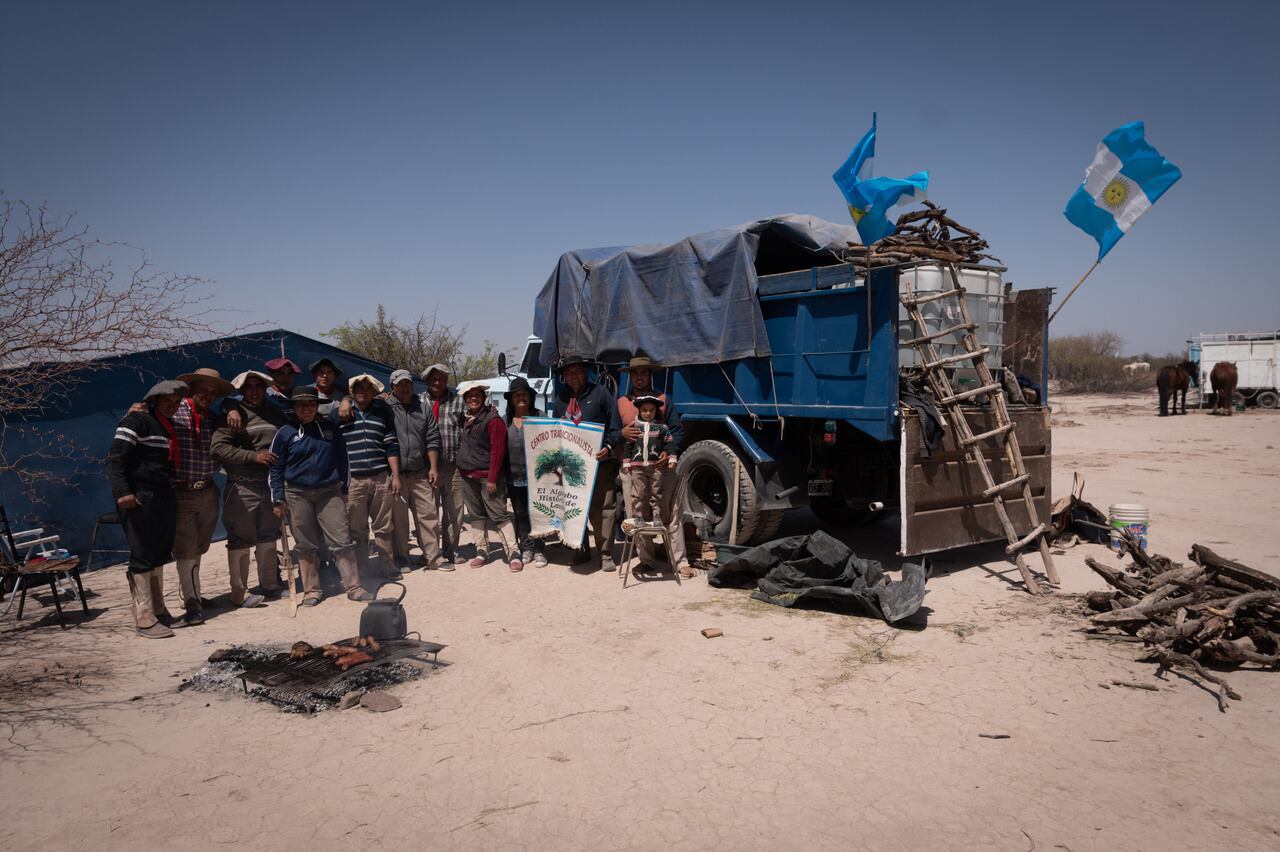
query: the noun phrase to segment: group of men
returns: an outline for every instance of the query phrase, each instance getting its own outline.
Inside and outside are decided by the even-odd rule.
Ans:
[[[156,384],[119,424],[107,460],[108,474],[130,550],[129,575],[137,633],[150,639],[173,636],[172,627],[201,625],[212,602],[204,593],[199,570],[220,515],[227,533],[230,599],[232,606],[259,606],[282,595],[278,561],[282,519],[292,516],[306,606],[320,602],[319,561],[332,558],[350,600],[370,600],[379,583],[415,566],[409,554],[411,518],[425,567],[448,571],[463,562],[464,498],[456,458],[465,421],[464,404],[443,364],[431,365],[421,375],[428,390],[419,396],[408,370],[392,372],[389,391],[371,374],[351,377],[345,394],[340,388],[341,369],[327,357],[310,364],[313,385],[294,386],[301,369],[283,356],[227,381],[208,367]],[[628,393],[617,399],[601,381],[591,381],[586,359],[570,357],[563,364],[552,416],[604,426],[604,442],[588,515],[594,546],[581,552],[581,560],[598,559],[601,569],[612,572],[619,489],[629,505],[630,478],[618,476],[623,445],[641,435],[635,399],[659,398],[672,448],[684,442],[679,416],[667,398],[652,388],[654,364],[644,356],[630,360]],[[685,553],[678,487],[656,488],[671,563],[686,576],[691,573]],[[164,605],[163,565],[175,560],[184,614],[175,618]],[[639,538],[638,555],[646,564],[657,558],[646,538]],[[256,562],[258,591],[249,591],[249,562]],[[222,494],[213,478],[220,467],[227,475]],[[370,564],[370,538],[382,558]]]
[[[136,629],[145,638],[171,637],[173,626],[198,626],[213,603],[201,586],[200,567],[220,515],[227,533],[231,606],[258,606],[283,594],[278,561],[282,519],[306,503],[307,480],[273,482],[282,472],[282,457],[307,431],[295,415],[295,408],[333,425],[320,430],[322,435],[342,434],[327,482],[338,496],[340,519],[328,511],[294,519],[306,605],[319,603],[318,556],[333,558],[350,599],[368,601],[380,580],[398,578],[402,570],[413,566],[409,554],[409,519],[412,514],[426,566],[452,571],[463,530],[461,493],[453,480],[461,400],[449,385],[449,368],[439,363],[422,373],[429,390],[420,397],[407,370],[392,373],[390,394],[375,377],[365,374],[351,378],[348,397],[339,388],[340,368],[327,357],[309,365],[314,385],[294,386],[301,369],[283,356],[227,381],[209,367],[155,384],[118,425],[107,459],[107,472],[130,550],[129,575]],[[175,560],[184,614],[175,618],[164,605],[163,565]],[[369,560],[370,535],[382,558],[376,572]],[[249,592],[249,562],[256,561],[258,591]],[[220,467],[227,475],[222,494],[214,477]],[[328,535],[340,525],[342,535]]]

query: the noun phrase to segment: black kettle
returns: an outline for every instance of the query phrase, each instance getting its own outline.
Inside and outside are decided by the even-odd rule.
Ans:
[[[404,639],[407,633],[407,619],[406,612],[401,603],[407,591],[404,584],[393,582],[384,585],[396,585],[402,590],[397,598],[378,598],[368,603],[361,615],[359,633],[360,637],[371,636],[379,640]]]

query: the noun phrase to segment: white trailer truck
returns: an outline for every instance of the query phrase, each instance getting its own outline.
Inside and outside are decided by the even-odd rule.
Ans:
[[[1280,385],[1277,362],[1280,357],[1280,331],[1236,333],[1203,333],[1188,343],[1191,360],[1199,365],[1201,406],[1208,404],[1212,395],[1209,377],[1215,364],[1226,361],[1235,364],[1239,374],[1236,403],[1242,401],[1260,408],[1273,409],[1280,406]]]

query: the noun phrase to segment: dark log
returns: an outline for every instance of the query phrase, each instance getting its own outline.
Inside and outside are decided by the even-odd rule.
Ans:
[[[1250,587],[1251,590],[1258,589],[1274,591],[1280,591],[1280,579],[1237,562],[1220,556],[1209,548],[1199,544],[1194,544],[1189,555],[1193,560],[1223,576]]]
[[[1145,592],[1145,588],[1138,585],[1138,578],[1129,576],[1101,564],[1091,557],[1085,559],[1087,565],[1110,585],[1127,595],[1140,598]]]

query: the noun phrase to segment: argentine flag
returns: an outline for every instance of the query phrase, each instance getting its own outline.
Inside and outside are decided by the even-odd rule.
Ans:
[[[1064,213],[1068,220],[1094,238],[1099,244],[1099,262],[1130,228],[1183,174],[1146,141],[1143,121],[1127,124],[1113,131],[1103,139],[1080,187],[1068,201]]]
[[[847,159],[833,176],[844,197],[863,243],[869,245],[893,233],[895,227],[886,214],[894,207],[925,199],[929,178],[928,172],[918,172],[905,179],[871,178],[871,163],[875,153],[876,117],[873,113],[873,125],[855,147]]]

